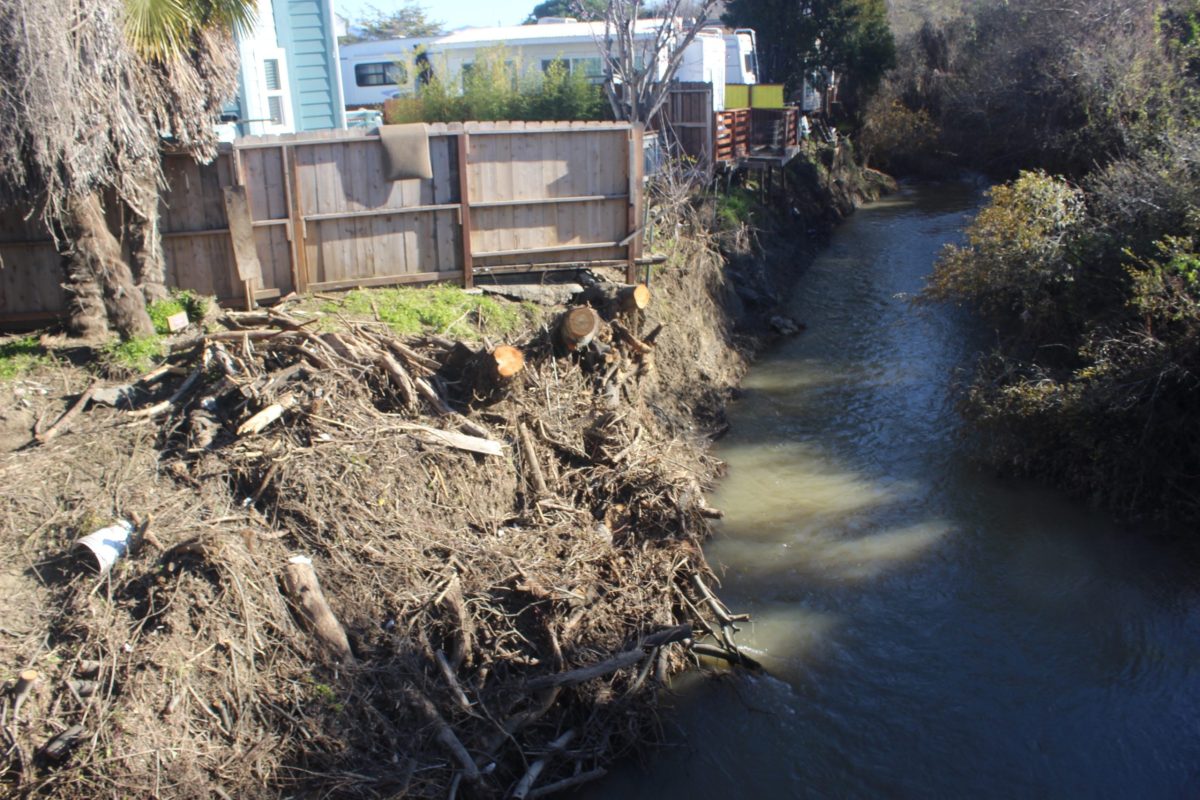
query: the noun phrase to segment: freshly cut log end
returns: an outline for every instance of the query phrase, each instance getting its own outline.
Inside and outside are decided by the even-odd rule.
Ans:
[[[567,311],[562,318],[560,325],[561,335],[564,343],[569,349],[574,350],[587,346],[595,336],[600,327],[600,318],[593,308],[585,306],[580,306]]]
[[[523,353],[519,348],[509,345],[502,345],[497,347],[492,351],[491,356],[495,364],[496,375],[502,379],[509,379],[520,373],[525,365],[525,358]]]
[[[620,308],[625,311],[643,310],[649,306],[651,299],[651,294],[649,288],[643,284],[635,284],[637,285],[627,286],[622,289],[619,294]]]

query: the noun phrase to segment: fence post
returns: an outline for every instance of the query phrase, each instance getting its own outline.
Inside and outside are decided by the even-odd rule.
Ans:
[[[630,236],[627,255],[626,283],[637,283],[637,260],[641,254],[642,233],[640,227],[642,220],[642,181],[644,154],[643,147],[644,126],[640,123],[633,123],[628,134],[628,235]]]
[[[464,288],[473,288],[473,274],[472,229],[470,213],[469,190],[469,135],[465,128],[458,136],[458,158],[461,236],[462,241],[463,281]]]

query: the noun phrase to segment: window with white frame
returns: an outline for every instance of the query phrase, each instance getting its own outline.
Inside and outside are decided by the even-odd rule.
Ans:
[[[390,62],[379,62],[363,63],[355,65],[355,81],[357,86],[375,86],[398,85],[407,83],[407,69],[402,63]]]

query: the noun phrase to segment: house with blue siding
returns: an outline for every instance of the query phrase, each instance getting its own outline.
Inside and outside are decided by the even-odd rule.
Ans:
[[[241,136],[343,128],[346,124],[336,37],[336,22],[331,0],[259,0],[256,23],[252,31],[237,40],[241,64],[237,97],[224,109],[221,138],[230,139]]]

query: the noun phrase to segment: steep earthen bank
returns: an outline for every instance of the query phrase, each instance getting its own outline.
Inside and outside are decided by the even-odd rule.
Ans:
[[[95,407],[53,442],[0,456],[6,538],[0,543],[9,611],[0,656],[5,671],[37,670],[32,690],[9,706],[9,788],[28,794],[278,797],[282,794],[533,796],[597,774],[609,761],[653,738],[656,689],[701,652],[739,661],[730,613],[710,591],[715,582],[701,550],[711,516],[702,492],[719,471],[705,445],[761,336],[768,303],[803,263],[790,229],[819,230],[853,208],[854,170],[830,150],[826,167],[797,168],[782,212],[760,211],[758,239],[726,264],[697,214],[679,212],[668,263],[651,277],[652,307],[631,318],[602,305],[601,350],[565,353],[551,323],[515,339],[527,356],[526,369],[494,396],[479,397],[468,366],[479,348],[428,336],[399,343],[370,321],[347,321],[333,339],[307,341],[307,320],[292,315],[226,318],[227,332],[181,344],[162,385],[138,396],[139,412]],[[126,558],[100,581],[70,555],[72,539],[118,517],[135,518],[145,529]],[[35,416],[52,421],[73,398],[50,396]],[[275,406],[280,416],[258,434],[246,427]],[[66,368],[53,379],[77,390],[87,381]],[[410,395],[397,371],[435,392]],[[465,435],[473,446],[500,449],[499,457],[462,449]]]

